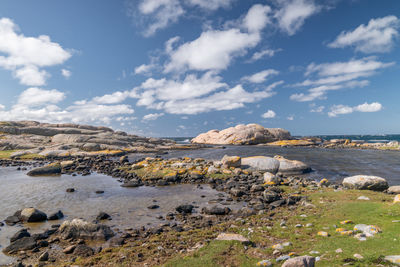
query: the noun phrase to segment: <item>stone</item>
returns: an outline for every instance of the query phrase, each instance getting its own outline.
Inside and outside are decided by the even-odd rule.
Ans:
[[[87,222],[81,219],[74,219],[71,221],[65,221],[60,227],[58,231],[59,234],[62,239],[74,239],[93,240],[106,241],[115,235],[109,226],[104,225],[100,224],[96,224]]]
[[[151,205],[146,208],[151,209],[157,209],[161,207],[157,205],[156,205]]]
[[[64,168],[62,169],[70,167],[74,165],[74,161],[70,160],[68,161],[62,161],[60,162],[61,168]]]
[[[47,220],[47,215],[43,212],[34,208],[26,208],[22,210],[20,216],[21,221],[28,222],[42,222]]]
[[[261,144],[286,139],[291,139],[291,136],[289,132],[283,129],[277,128],[264,128],[263,126],[256,124],[251,124],[245,125],[241,124],[234,127],[231,127],[220,131],[218,130],[212,130],[201,134],[191,140],[192,143],[205,144],[218,144],[222,145],[226,144],[239,145],[250,145]]]
[[[359,200],[363,200],[368,201],[371,199],[368,197],[364,196],[360,196],[356,199]]]
[[[62,168],[61,169],[61,164],[57,163],[53,164],[51,164],[41,167],[33,169],[26,174],[29,176],[40,176],[53,175],[57,175],[61,174]]]
[[[281,244],[276,244],[272,246],[272,249],[277,250],[283,250],[284,248],[285,247]]]
[[[73,253],[74,249],[75,251],[76,245],[72,245],[67,247],[63,250],[63,253],[68,254],[69,254]]]
[[[278,172],[280,164],[278,160],[270,157],[262,156],[253,156],[255,157],[250,157],[242,158],[242,167],[243,169],[247,169],[266,172],[271,172],[269,173],[275,174]]]
[[[129,187],[127,188],[131,187],[133,188],[135,187],[139,187],[140,185],[139,181],[135,180],[130,180],[132,181],[128,181],[121,185],[123,187]]]
[[[192,212],[194,208],[194,206],[189,204],[187,205],[181,205],[177,207],[176,206],[176,211],[180,213],[187,214],[193,213]]]
[[[31,236],[27,229],[21,229],[10,238],[10,242],[12,243],[19,239],[26,237],[30,237]]]
[[[255,265],[259,266],[266,267],[271,267],[272,265],[271,261],[267,260],[263,260],[256,263],[258,264]]]
[[[342,253],[344,251],[340,248],[339,248],[334,251],[337,253]]]
[[[209,215],[228,215],[231,211],[231,209],[227,207],[224,207],[214,206],[210,208],[209,207],[205,207],[202,209],[202,213]]]
[[[57,212],[50,215],[49,214],[48,220],[59,220],[63,218],[64,216],[64,215],[60,209],[58,212],[57,210]]]
[[[48,261],[49,257],[49,253],[47,251],[43,253],[39,256],[38,260],[41,262],[46,261]]]
[[[287,260],[287,261],[283,263],[282,267],[314,267],[315,265],[315,257],[309,256],[298,256],[300,257],[295,257]]]
[[[324,178],[318,183],[319,188],[320,187],[327,187],[331,184],[328,179]]]
[[[400,194],[397,194],[394,198],[393,203],[399,203],[400,201]]]
[[[249,239],[248,239],[243,236],[239,234],[227,233],[222,233],[217,236],[216,240],[227,241],[238,241],[244,243],[250,243]]]
[[[358,259],[363,259],[364,257],[362,255],[358,254],[354,254],[353,256]]]
[[[384,260],[389,262],[398,266],[400,266],[400,255],[389,255],[391,256],[386,256],[385,255]]]
[[[319,236],[325,237],[329,237],[329,233],[322,231],[320,231],[316,234]]]
[[[97,215],[96,220],[101,221],[99,220],[104,220],[111,219],[111,216],[108,214],[104,212],[101,212]]]
[[[273,157],[279,161],[279,166],[278,173],[286,175],[293,175],[307,173],[311,171],[311,169],[309,166],[302,162],[297,160],[289,160],[280,156]]]
[[[10,216],[5,219],[5,223],[10,226],[12,226],[20,222],[19,214],[18,216],[14,215],[13,215],[11,216]]]
[[[364,190],[383,191],[387,189],[388,189],[388,185],[387,181],[383,178],[376,176],[356,175],[357,176],[353,176],[345,178],[342,183],[345,188],[351,189]]]
[[[290,256],[288,255],[285,255],[281,256],[277,258],[276,257],[276,262],[286,261],[286,260],[290,259]]]
[[[75,192],[75,189],[73,188],[67,188],[66,191],[67,193],[71,193]]]
[[[281,178],[277,176],[272,173],[268,172],[265,172],[263,176],[264,182],[265,183],[269,185],[278,185],[283,181],[282,178]]]
[[[371,237],[381,232],[381,229],[378,227],[374,225],[358,224],[356,225],[355,225],[353,229],[357,232],[361,232],[368,237]]]
[[[235,156],[229,156],[225,155],[222,159],[221,162],[225,168],[231,168],[231,167],[235,168],[239,168],[241,165],[241,157]]]
[[[4,249],[3,248],[3,252],[9,254],[13,254],[20,251],[26,251],[31,250],[37,247],[37,245],[36,240],[32,237],[24,237],[20,239],[19,239],[12,243]]]
[[[84,244],[80,244],[76,246],[73,252],[74,255],[82,257],[86,257],[94,255],[94,250],[90,247]]]
[[[388,193],[391,194],[400,194],[400,185],[395,185],[397,186],[390,186],[388,189]]]

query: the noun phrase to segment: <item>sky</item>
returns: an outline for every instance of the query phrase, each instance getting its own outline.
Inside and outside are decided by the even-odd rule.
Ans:
[[[400,134],[400,67],[400,1],[396,0],[198,0],[35,0],[1,0],[0,6],[0,120],[31,120],[56,123],[72,122],[81,124],[104,125],[138,135],[162,137],[171,136],[194,136],[212,129],[222,129],[240,124],[257,123],[267,127],[287,129],[294,135],[351,134]]]

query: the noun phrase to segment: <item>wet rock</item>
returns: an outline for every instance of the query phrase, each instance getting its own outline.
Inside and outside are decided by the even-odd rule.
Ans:
[[[68,188],[67,187],[66,192],[71,193],[75,192],[75,189],[73,188]]]
[[[73,252],[74,255],[82,257],[86,257],[94,255],[94,250],[90,247],[84,244],[80,244],[76,246]]]
[[[57,212],[50,215],[49,214],[48,220],[59,220],[63,218],[64,216],[64,215],[60,209],[58,212],[57,210]]]
[[[20,220],[19,216],[13,215],[11,216],[10,216],[5,219],[5,223],[10,226],[12,226],[20,222]]]
[[[229,156],[225,155],[222,159],[221,162],[225,168],[231,168],[231,167],[235,168],[239,168],[241,165],[241,158],[237,156]]]
[[[109,226],[104,225],[100,224],[96,224],[87,222],[80,219],[75,219],[73,220],[64,222],[60,227],[58,231],[59,234],[62,239],[74,239],[93,240],[97,240],[106,241],[115,235]]]
[[[228,215],[231,211],[231,209],[227,207],[224,207],[215,206],[211,207],[205,207],[202,209],[202,213],[209,215]]]
[[[47,215],[43,212],[34,208],[26,208],[22,210],[20,216],[21,221],[28,222],[41,222],[46,221],[47,217]]]
[[[151,205],[146,208],[151,209],[157,209],[161,207],[157,205],[156,205]]]
[[[290,259],[289,259],[284,263],[283,263],[282,267],[314,267],[315,265],[315,257],[309,256],[300,256]]]
[[[39,256],[38,260],[41,262],[46,261],[48,261],[49,257],[49,253],[47,251],[45,252]]]
[[[29,176],[37,176],[48,175],[52,175],[61,174],[62,169],[61,164],[57,163],[55,164],[49,164],[49,165],[33,169],[26,174]]]
[[[103,194],[105,192],[102,190],[98,190],[94,192],[97,194]]]
[[[383,191],[387,189],[388,189],[388,185],[387,181],[383,178],[375,176],[357,175],[358,176],[353,176],[345,178],[342,183],[344,187],[351,189],[364,190]]]
[[[284,158],[280,156],[273,157],[279,161],[279,167],[278,172],[281,174],[290,175],[301,174],[306,173],[311,171],[311,168],[303,162],[295,160],[289,160]]]
[[[176,206],[176,211],[180,213],[188,214],[192,213],[192,212],[194,208],[194,206],[189,204],[187,205],[181,205],[177,207]]]
[[[20,239],[19,239],[14,242],[13,242],[3,250],[4,253],[13,254],[19,251],[26,251],[31,250],[37,247],[37,244],[34,238],[32,237],[24,237]]]
[[[100,221],[101,220],[111,219],[111,216],[108,214],[104,212],[101,212],[97,215],[96,220]]]
[[[26,237],[30,237],[31,236],[27,229],[23,229],[21,230],[16,233],[10,238],[10,242],[12,243],[18,240],[19,239]]]
[[[133,187],[138,187],[140,186],[140,182],[136,180],[130,180],[132,181],[128,181],[121,185],[123,187],[131,187],[135,188]]]

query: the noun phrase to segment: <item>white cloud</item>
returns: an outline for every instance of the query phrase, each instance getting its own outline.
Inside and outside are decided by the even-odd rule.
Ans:
[[[242,27],[249,32],[244,32],[237,28],[233,28],[225,30],[209,30],[204,32],[195,40],[183,44],[173,51],[170,45],[169,48],[170,61],[165,68],[165,72],[178,71],[187,69],[203,71],[206,70],[222,70],[227,68],[234,57],[247,53],[247,49],[256,46],[261,40],[260,31],[266,26],[269,21],[267,15],[270,9],[268,6],[256,5],[249,10],[242,23]]]
[[[381,110],[382,109],[382,105],[381,104],[377,102],[374,102],[370,104],[366,103],[362,104],[359,105],[354,108],[355,111],[364,112],[376,112]]]
[[[19,28],[10,18],[0,18],[0,53],[5,54],[0,57],[0,67],[4,68],[13,72],[14,77],[18,78],[22,84],[32,86],[40,86],[45,84],[49,74],[45,71],[39,69],[42,68],[58,65],[63,63],[71,57],[70,53],[62,48],[58,43],[52,42],[49,36],[43,35],[36,37],[26,37],[22,34],[19,34]]]
[[[76,101],[74,104],[63,109],[56,105],[58,103],[65,99],[65,94],[57,90],[46,90],[38,88],[29,88],[20,94],[17,104],[13,105],[8,111],[4,109],[0,110],[0,120],[34,120],[46,122],[62,122],[85,123],[109,123],[117,116],[134,113],[134,110],[128,105],[107,105],[99,104],[89,101]]]
[[[294,116],[288,116],[287,118],[289,121],[293,121],[294,120]]]
[[[145,36],[150,36],[154,34],[159,30],[167,27],[169,24],[177,22],[178,20],[185,12],[178,0],[144,0],[140,2],[138,8],[139,12],[143,15],[149,20],[149,24],[145,32]]]
[[[143,117],[143,121],[149,121],[158,119],[159,117],[164,116],[164,113],[151,113],[153,114],[148,114]]]
[[[325,107],[326,106],[316,106],[315,104],[311,106],[309,107],[311,107],[310,112],[317,113],[322,113],[324,111]]]
[[[390,51],[394,44],[395,37],[398,37],[398,29],[400,25],[400,20],[395,16],[387,16],[381,18],[371,19],[367,25],[362,24],[352,31],[346,32],[345,31],[341,32],[334,42],[328,44],[329,47],[336,48],[343,48],[349,46],[354,47],[356,51],[359,51],[365,53],[381,53]]]
[[[318,99],[325,99],[327,91],[337,90],[345,88],[365,87],[365,86],[369,85],[369,81],[364,79],[365,78],[376,74],[377,71],[394,65],[394,62],[387,63],[378,61],[373,57],[366,57],[368,58],[357,59],[353,59],[347,62],[340,62],[317,64],[313,63],[308,66],[305,74],[306,76],[315,75],[314,79],[308,79],[300,83],[294,85],[297,86],[313,86],[308,89],[307,93],[297,93],[290,96],[291,100],[303,102],[308,101],[312,101]],[[363,77],[363,81],[359,79]]]
[[[280,29],[290,35],[294,35],[303,25],[306,19],[314,14],[318,13],[321,8],[315,4],[313,0],[278,0],[280,7],[279,11],[277,11],[274,17],[278,20],[278,25]]]
[[[155,66],[152,64],[143,64],[135,68],[134,73],[137,74],[145,74],[150,72]]]
[[[0,111],[5,109],[5,106],[1,104],[0,105]]]
[[[70,78],[72,74],[70,70],[64,69],[63,70],[62,68],[61,73],[66,79]]]
[[[275,118],[276,117],[276,113],[272,110],[268,110],[267,112],[261,115],[261,117],[267,119],[271,118]]]
[[[118,91],[111,94],[107,94],[102,96],[96,97],[94,97],[92,101],[95,103],[100,104],[114,104],[123,102],[127,97],[129,97],[131,93],[128,91],[126,91],[122,92]]]
[[[267,70],[262,71],[254,74],[250,76],[246,76],[241,79],[252,83],[262,83],[266,81],[269,76],[275,75],[279,74],[279,72],[275,70],[271,69],[267,69]]]
[[[275,49],[277,50],[269,49],[265,49],[254,53],[251,58],[251,61],[256,61],[265,57],[273,57],[277,51],[278,52],[282,50],[280,49]]]
[[[233,2],[233,0],[191,0],[187,0],[187,2],[191,5],[198,6],[204,9],[212,10],[216,10],[220,8],[226,8],[230,6],[231,2]]]
[[[328,112],[328,116],[331,117],[337,117],[338,115],[349,114],[355,112],[377,112],[381,110],[382,109],[382,105],[378,102],[374,102],[370,104],[366,102],[366,103],[353,107],[348,106],[344,105],[335,105],[331,107],[330,112]]]

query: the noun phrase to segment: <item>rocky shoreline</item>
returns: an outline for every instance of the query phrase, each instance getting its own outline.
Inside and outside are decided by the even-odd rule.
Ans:
[[[68,262],[72,264],[78,257],[93,257],[97,254],[114,247],[120,247],[129,242],[139,242],[144,244],[156,236],[170,232],[178,233],[196,230],[203,230],[224,225],[253,216],[268,214],[273,214],[275,210],[286,209],[290,210],[295,207],[311,205],[307,195],[302,194],[305,189],[313,191],[325,188],[336,190],[355,189],[384,191],[388,189],[387,181],[378,177],[360,176],[346,178],[342,184],[332,184],[324,178],[319,182],[302,177],[302,173],[312,171],[306,164],[277,156],[273,158],[260,156],[258,157],[242,158],[234,156],[226,156],[219,161],[208,161],[203,159],[179,158],[171,159],[145,158],[131,162],[126,155],[116,159],[102,155],[94,157],[82,157],[54,158],[50,161],[41,160],[37,161],[1,160],[0,166],[17,166],[22,171],[29,171],[29,175],[89,175],[94,172],[108,175],[118,179],[123,187],[154,186],[166,186],[187,183],[199,185],[207,184],[218,191],[228,193],[228,198],[217,198],[214,204],[200,210],[190,203],[178,206],[163,218],[159,227],[153,228],[142,227],[135,229],[116,230],[102,224],[102,220],[111,218],[107,213],[99,214],[95,222],[87,222],[77,219],[66,221],[61,225],[53,225],[43,233],[31,235],[27,229],[21,230],[11,238],[10,245],[2,251],[18,258],[17,266],[44,265],[64,265]],[[5,223],[12,225],[28,222],[38,222],[53,219],[62,219],[62,210],[48,216],[44,213],[33,208],[25,208],[6,218]],[[245,202],[247,206],[234,212],[224,205],[233,201]],[[139,254],[135,260],[139,263],[147,259]],[[387,192],[398,193],[397,187],[391,187]],[[155,204],[148,209],[155,209],[159,206]],[[70,187],[69,192],[73,193],[75,189]],[[175,253],[171,251],[169,257]]]

